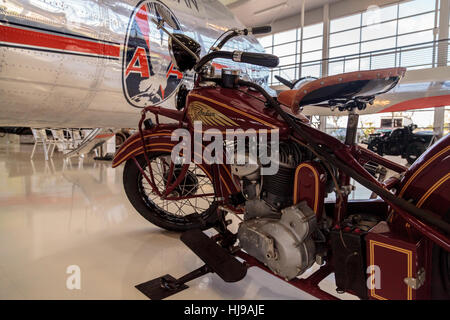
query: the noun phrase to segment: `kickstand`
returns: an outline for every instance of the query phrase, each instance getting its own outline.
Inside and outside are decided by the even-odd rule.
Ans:
[[[207,274],[213,272],[207,265],[203,265],[203,266],[177,279],[168,274],[164,276],[157,278],[141,284],[137,285],[136,288],[149,298],[153,300],[161,300],[172,295],[189,288],[186,283]]]

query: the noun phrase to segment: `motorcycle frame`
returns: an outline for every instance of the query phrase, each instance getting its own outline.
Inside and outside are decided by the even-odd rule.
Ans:
[[[173,141],[168,137],[175,130],[179,128],[189,128],[186,124],[188,106],[181,111],[172,110],[155,106],[149,106],[142,110],[142,115],[139,124],[139,132],[129,138],[119,150],[113,162],[113,168],[126,160],[133,159],[142,174],[149,183],[155,193],[167,200],[177,200],[186,199],[186,197],[170,197],[169,195],[181,182],[185,176],[189,165],[184,165],[181,173],[174,183],[169,180],[164,191],[160,192],[155,183],[148,156],[149,151],[171,152],[177,141]],[[346,139],[346,143],[341,142],[335,138],[308,125],[299,121],[298,124],[301,128],[312,140],[316,144],[326,146],[334,156],[367,180],[387,191],[397,184],[399,180],[383,184],[376,180],[363,166],[369,161],[387,168],[397,173],[402,174],[406,172],[407,168],[382,157],[351,142],[351,138]],[[223,210],[225,207],[237,214],[243,214],[242,210],[229,204],[227,200],[232,195],[238,193],[240,189],[235,180],[228,165],[220,164],[204,165],[200,167],[210,178],[214,186],[215,194],[215,200],[218,205],[218,210]],[[302,290],[320,299],[338,299],[332,295],[320,289],[319,283],[334,271],[331,261],[326,262],[320,269],[305,279],[296,279],[288,281],[278,276],[254,258],[242,251],[238,250],[235,255],[245,260],[248,267],[258,267]],[[410,213],[382,196],[381,197],[390,206],[389,213],[394,211],[422,235],[447,251],[450,251],[450,239],[439,231],[422,222]],[[348,193],[336,200],[334,216],[334,223],[338,224],[345,218],[345,214],[348,203]],[[336,175],[340,186],[349,186],[351,175],[338,167]],[[283,136],[282,139],[292,139],[306,146],[312,141],[307,141],[292,129],[288,136]],[[143,153],[150,170],[150,177],[146,174],[135,158]],[[154,114],[157,123],[150,128],[144,128],[143,125],[149,112]],[[178,123],[169,125],[159,123],[159,116],[167,117],[178,121]],[[357,120],[355,125],[348,127],[347,137],[354,134],[357,124]],[[169,170],[173,173],[173,163]],[[123,152],[131,149],[135,150],[131,152]],[[155,135],[153,139],[147,136]]]
[[[310,136],[314,143],[327,146],[334,155],[340,160],[346,163],[347,167],[351,168],[372,183],[388,191],[386,187],[374,178],[362,165],[370,161],[399,173],[405,173],[407,168],[382,157],[366,149],[360,147],[354,144],[350,145],[345,144],[333,137],[299,121],[299,124],[306,133]],[[142,115],[139,124],[139,133],[141,149],[136,153],[143,154],[149,164],[147,151],[152,150],[151,146],[147,146],[147,142],[144,137],[144,133],[160,132],[168,126],[159,123],[159,115],[167,117],[178,121],[178,125],[172,125],[171,130],[173,131],[179,128],[186,128],[185,124],[186,114],[188,107],[181,111],[177,111],[155,106],[149,106],[142,110]],[[226,204],[226,200],[231,195],[241,191],[232,176],[228,165],[220,164],[213,165],[202,165],[202,169],[207,171],[212,178],[214,172],[218,171],[222,179],[213,179],[215,190],[220,192],[219,199],[219,204]],[[426,237],[444,249],[450,252],[450,239],[440,232],[423,223],[411,214],[390,201],[388,199],[384,199],[404,220]],[[160,193],[153,180],[151,171],[149,178],[139,166],[141,172],[157,194],[163,196],[167,200],[181,200],[180,198],[174,197],[168,197],[171,191],[178,186],[183,179],[187,171],[187,165],[183,165],[183,169],[182,173],[175,182],[167,187],[164,193]],[[344,218],[342,214],[346,207],[348,200],[347,195],[342,198],[338,198],[336,207],[339,209],[335,213],[334,222],[339,223]],[[156,124],[151,130],[144,130],[143,125],[148,112],[155,114]],[[338,175],[340,184],[348,185],[350,176],[339,168]],[[306,141],[293,130],[289,137],[306,144]],[[164,151],[169,151],[178,143],[168,139],[170,142]],[[113,165],[114,167],[127,159],[122,157],[119,159],[115,159]],[[135,158],[138,154],[135,153],[127,158]],[[121,149],[128,147],[127,142]],[[240,210],[234,209],[235,212],[240,213]],[[133,141],[132,136],[129,140]]]

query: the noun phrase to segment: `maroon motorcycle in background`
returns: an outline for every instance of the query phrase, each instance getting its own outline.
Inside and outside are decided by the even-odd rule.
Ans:
[[[450,290],[450,137],[446,136],[432,146],[408,169],[355,144],[359,110],[369,108],[376,96],[392,89],[406,73],[405,68],[396,68],[356,72],[316,79],[309,78],[296,85],[297,89],[282,92],[278,97],[272,97],[260,85],[241,79],[238,70],[224,70],[218,77],[211,62],[218,58],[267,67],[277,67],[279,58],[269,54],[221,51],[225,43],[234,37],[247,34],[247,30],[229,30],[211,53],[199,58],[200,44],[183,34],[169,34],[162,20],[158,27],[169,35],[169,47],[174,63],[180,72],[195,71],[195,84],[193,90],[179,89],[177,99],[177,110],[151,106],[143,109],[138,133],[128,138],[115,155],[113,168],[125,163],[123,178],[125,191],[131,203],[144,218],[164,229],[182,232],[181,239],[206,265],[178,279],[167,275],[136,286],[151,299],[162,299],[187,288],[186,283],[207,273],[214,272],[227,282],[240,281],[249,267],[257,266],[320,299],[337,299],[319,288],[319,283],[330,274],[335,274],[337,293],[349,292],[363,299],[448,299]],[[271,175],[261,175],[261,165],[196,162],[177,164],[172,161],[171,154],[178,141],[172,141],[172,133],[178,129],[186,129],[194,136],[194,124],[197,120],[202,122],[202,133],[209,129],[219,130],[224,136],[227,129],[250,129],[279,134],[278,173]],[[307,104],[348,111],[348,127],[344,143],[312,127],[300,111]],[[379,196],[369,200],[348,200],[352,189],[350,178]],[[237,216],[239,224],[237,234],[229,230],[228,214]],[[382,182],[376,174],[385,169],[395,173]],[[311,268],[318,269],[308,277],[300,279],[300,275]],[[216,229],[215,236],[209,237],[200,230]],[[160,124],[159,117],[174,119],[173,123]],[[332,191],[336,194],[336,201],[324,201]],[[200,151],[208,147],[208,142],[203,142]],[[146,116],[152,112],[154,121]]]

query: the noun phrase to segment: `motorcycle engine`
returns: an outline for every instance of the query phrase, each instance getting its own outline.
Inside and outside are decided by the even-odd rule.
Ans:
[[[244,221],[239,225],[238,237],[241,248],[269,267],[277,275],[289,280],[301,274],[313,265],[315,258],[315,245],[312,235],[316,229],[316,217],[314,212],[304,201],[293,206],[293,194],[295,171],[298,165],[303,161],[311,159],[311,154],[295,143],[281,143],[279,150],[279,169],[277,174],[269,176],[260,176],[260,167],[256,165],[233,165],[231,169],[233,173],[241,178],[244,194],[246,198]]]

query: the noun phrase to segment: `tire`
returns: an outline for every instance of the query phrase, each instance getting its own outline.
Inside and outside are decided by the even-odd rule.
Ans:
[[[122,132],[117,132],[115,136],[116,149],[119,149],[121,145],[125,142],[127,138],[125,134]]]
[[[406,152],[406,157],[408,164],[412,165],[417,159],[418,158],[424,153],[426,149],[423,143],[417,142],[413,142],[415,143],[410,144],[407,149]]]
[[[382,147],[380,142],[376,140],[374,140],[369,143],[368,148],[369,150],[376,153],[381,156],[383,156],[383,152]]]
[[[213,227],[218,222],[217,205],[214,200],[205,202],[206,209],[200,213],[192,213],[188,215],[180,215],[169,211],[169,206],[178,206],[177,202],[173,201],[162,200],[152,193],[145,190],[149,190],[145,185],[147,183],[132,158],[126,162],[123,174],[123,183],[126,194],[129,200],[138,213],[151,223],[159,227],[170,231],[183,232],[192,229],[200,229],[204,230]],[[147,171],[147,164],[143,155],[141,155],[136,158],[140,166]],[[166,153],[149,153],[149,160],[153,161],[159,157],[170,155]],[[157,197],[162,203],[167,202],[167,211],[156,204],[155,200],[150,197]],[[163,191],[164,185],[159,190]],[[204,198],[199,200],[206,201]],[[156,180],[156,175],[154,171]]]
[[[441,248],[436,245],[433,245],[432,255],[432,259],[431,282],[433,284],[431,288],[431,300],[450,300],[450,253]]]

